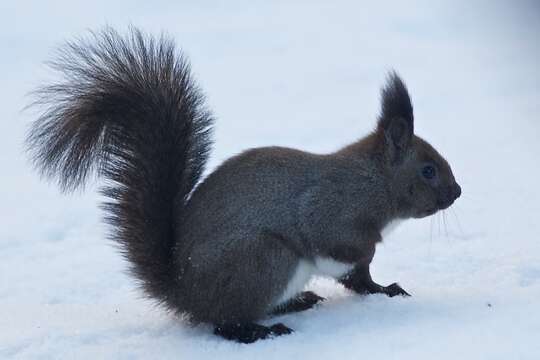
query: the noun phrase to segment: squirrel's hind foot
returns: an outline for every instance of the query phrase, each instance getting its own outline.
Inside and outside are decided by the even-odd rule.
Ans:
[[[256,341],[272,337],[290,334],[294,331],[280,322],[270,326],[266,326],[254,323],[247,323],[245,324],[225,324],[218,326],[214,329],[214,334],[229,340],[235,341],[246,344],[252,343]]]

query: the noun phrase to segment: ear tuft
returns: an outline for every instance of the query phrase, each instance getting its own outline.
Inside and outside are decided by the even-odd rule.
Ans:
[[[381,91],[381,112],[378,119],[378,127],[384,130],[388,129],[392,120],[399,118],[404,119],[409,125],[412,131],[414,122],[413,109],[407,87],[395,71],[391,71],[388,75],[386,84]]]

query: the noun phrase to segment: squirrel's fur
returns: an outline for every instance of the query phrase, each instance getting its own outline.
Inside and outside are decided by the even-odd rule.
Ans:
[[[216,333],[226,338],[246,342],[291,332],[283,323],[267,327],[254,323],[269,314],[301,310],[323,299],[312,293],[300,293],[304,280],[316,272],[334,276],[349,288],[360,293],[408,294],[396,284],[381,287],[370,278],[369,267],[382,229],[395,219],[426,216],[449,206],[459,196],[460,190],[446,161],[427,143],[413,133],[413,110],[407,89],[397,74],[391,73],[382,92],[382,108],[376,130],[365,138],[333,154],[317,155],[297,150],[276,147],[252,149],[228,160],[201,182],[201,176],[208,156],[213,118],[204,103],[204,98],[191,76],[188,63],[167,37],[153,38],[133,29],[124,37],[109,28],[65,45],[52,65],[64,75],[61,81],[37,90],[37,102],[45,111],[33,125],[28,137],[29,150],[36,165],[46,177],[56,178],[62,190],[70,191],[82,186],[90,175],[96,173],[107,181],[104,189],[106,218],[113,228],[112,236],[119,244],[146,293],[174,312],[190,315],[192,321],[216,324]]]

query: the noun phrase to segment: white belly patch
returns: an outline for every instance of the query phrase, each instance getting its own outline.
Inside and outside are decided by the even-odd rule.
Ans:
[[[275,305],[281,304],[289,300],[302,291],[312,277],[316,275],[321,276],[326,276],[334,278],[338,278],[351,271],[354,266],[353,264],[342,263],[330,258],[317,257],[314,261],[300,260],[293,275],[290,279],[283,293],[279,298]]]

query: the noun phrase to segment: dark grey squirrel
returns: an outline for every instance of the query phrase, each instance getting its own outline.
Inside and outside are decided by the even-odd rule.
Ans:
[[[213,116],[206,107],[204,97],[193,79],[186,59],[166,36],[155,38],[133,28],[124,36],[109,27],[63,46],[52,66],[62,74],[61,80],[38,89],[36,104],[44,107],[41,116],[32,124],[27,140],[28,149],[36,166],[45,177],[56,179],[64,192],[82,187],[94,173],[106,179],[102,192],[107,199],[103,206],[114,240],[118,243],[146,294],[174,313],[187,314],[193,323],[208,323],[215,326],[215,335],[245,343],[293,332],[282,323],[264,327],[257,322],[269,316],[307,309],[325,299],[312,292],[302,291],[309,279],[316,274],[333,277],[353,291],[362,294],[409,295],[396,283],[383,287],[372,280],[369,268],[383,229],[395,220],[426,217],[450,206],[462,193],[448,163],[432,146],[413,133],[413,109],[406,86],[395,72],[391,72],[381,94],[382,105],[376,129],[364,138],[334,153],[322,155],[281,147],[253,148],[229,159],[203,179],[204,168],[210,150]]]

